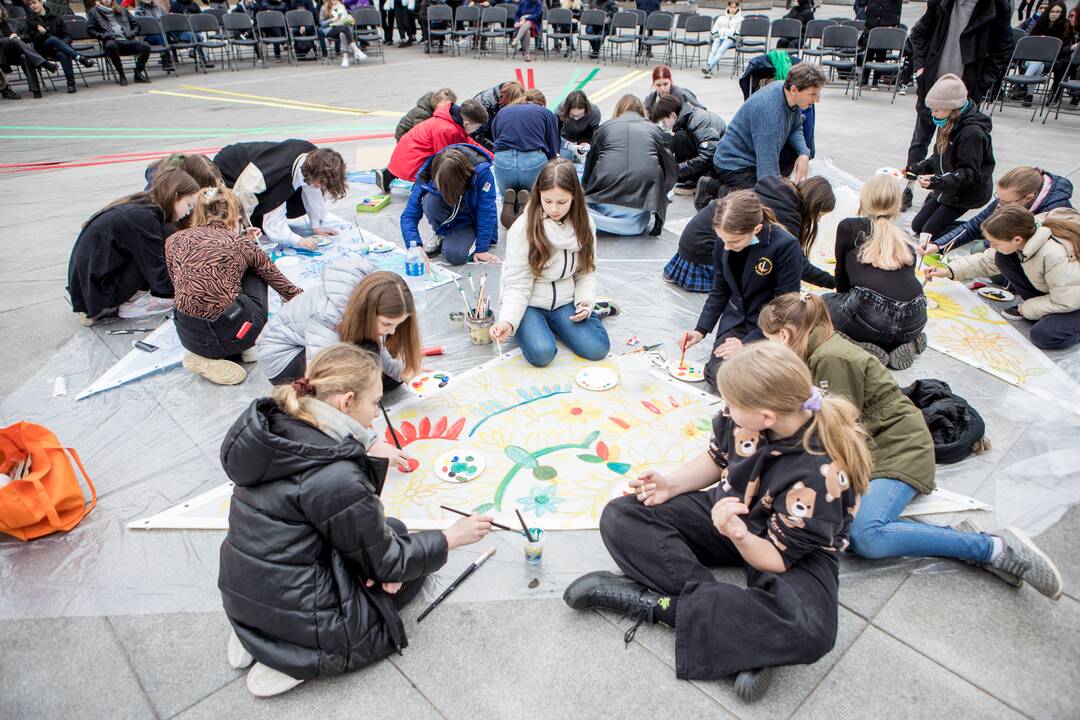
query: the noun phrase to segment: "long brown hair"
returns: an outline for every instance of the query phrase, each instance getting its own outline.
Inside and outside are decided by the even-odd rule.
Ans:
[[[633,112],[644,118],[646,115],[646,110],[641,100],[635,95],[627,94],[620,98],[615,107],[613,113],[613,117],[617,118],[628,112]]]
[[[726,404],[742,409],[770,411],[777,414],[789,415],[800,411],[813,392],[813,381],[808,367],[792,350],[778,343],[759,342],[748,345],[721,365],[717,378],[717,387]],[[825,395],[802,439],[804,451],[809,454],[821,454],[810,445],[816,435],[828,456],[845,471],[856,494],[863,494],[868,487],[872,465],[871,455],[864,432],[858,422],[858,410],[849,400],[837,395]]]
[[[948,147],[951,134],[955,127],[964,109],[965,108],[958,108],[950,111],[946,124],[942,127],[938,128],[934,148],[936,154],[943,154]]]
[[[595,271],[595,237],[590,224],[583,191],[573,162],[562,158],[555,158],[547,163],[541,170],[530,192],[526,213],[525,235],[529,245],[529,266],[534,276],[539,278],[553,251],[542,225],[545,218],[540,197],[542,192],[556,187],[570,193],[572,197],[570,209],[563,222],[570,220],[578,241],[577,272],[588,273]]]
[[[474,166],[463,151],[453,148],[448,148],[435,155],[431,162],[430,171],[431,177],[442,198],[451,208],[455,207],[470,185],[475,174]]]
[[[1061,207],[1050,211],[1044,218],[1042,224],[1051,230],[1052,235],[1070,250],[1073,261],[1080,260],[1080,212],[1072,208]]]
[[[515,81],[507,81],[500,86],[498,104],[500,108],[515,104],[519,104],[525,102],[525,88],[519,83]]]
[[[343,158],[337,151],[327,148],[318,148],[308,153],[301,167],[301,171],[305,182],[317,184],[321,192],[335,200],[343,199],[347,193],[346,166]]]
[[[798,236],[799,242],[805,256],[809,256],[818,233],[818,224],[820,216],[833,211],[836,205],[836,198],[830,183],[823,176],[812,176],[806,178],[797,184],[797,191],[800,198],[800,210],[801,224]]]
[[[768,337],[778,336],[782,329],[786,329],[790,337],[788,346],[805,361],[809,355],[809,336],[817,329],[823,334],[822,340],[830,338],[834,333],[834,328],[825,303],[818,295],[812,293],[790,292],[776,297],[764,306],[758,315],[758,328]]]
[[[574,109],[584,110],[586,119],[588,119],[592,112],[592,105],[583,91],[579,90],[574,90],[569,93],[561,105],[557,108],[557,114],[561,122],[566,123],[569,118],[569,112]]]
[[[223,181],[220,171],[210,158],[202,154],[190,154],[176,153],[160,159],[151,165],[152,175],[156,176],[158,172],[167,168],[180,168],[186,172],[203,188],[215,187]]]
[[[1000,206],[979,226],[984,237],[1001,241],[1007,241],[1020,236],[1026,241],[1034,235],[1038,228],[1038,224],[1034,216],[1029,210],[1015,206]]]
[[[898,224],[902,198],[902,188],[891,175],[877,174],[865,183],[860,193],[859,214],[871,222],[871,231],[859,247],[858,261],[883,270],[895,270],[915,264],[914,250],[915,242]]]
[[[413,297],[404,279],[395,273],[384,271],[375,271],[364,278],[353,290],[336,329],[342,341],[356,344],[368,341],[385,346],[390,355],[403,361],[407,372],[416,373],[421,369],[422,353],[418,324]],[[378,317],[395,318],[406,316],[394,333],[384,339],[378,332]]]
[[[748,189],[731,192],[717,202],[713,220],[713,226],[716,231],[725,231],[736,234],[744,234],[752,232],[758,225],[767,224],[780,224],[772,210],[763,204],[757,194]]]
[[[306,369],[306,380],[314,394],[301,394],[293,384],[279,385],[272,390],[272,397],[287,415],[321,429],[309,406],[312,399],[323,401],[332,396],[352,392],[358,396],[380,380],[380,365],[373,354],[355,345],[344,343],[337,343],[321,350]]]
[[[175,217],[175,203],[179,198],[196,193],[201,189],[198,183],[188,174],[179,168],[173,167],[159,171],[154,177],[149,190],[136,193],[120,198],[110,203],[86,222],[88,223],[95,217],[108,210],[123,205],[133,204],[146,205],[156,205],[162,212],[166,223],[174,223],[179,219]]]

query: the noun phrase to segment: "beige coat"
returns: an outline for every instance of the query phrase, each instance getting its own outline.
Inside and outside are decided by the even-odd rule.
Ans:
[[[1018,253],[1024,273],[1032,284],[1045,295],[1025,300],[1021,307],[1021,313],[1027,320],[1038,320],[1050,314],[1071,312],[1080,309],[1080,262],[1074,255],[1069,245],[1053,237],[1049,228],[1041,226]],[[975,277],[999,274],[995,259],[995,251],[991,248],[983,252],[955,260],[948,264],[957,280],[967,280]]]

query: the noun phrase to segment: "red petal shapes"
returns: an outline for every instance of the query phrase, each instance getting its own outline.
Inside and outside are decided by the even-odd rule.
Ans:
[[[405,421],[400,423],[398,430],[404,441],[403,445],[410,443],[417,439],[416,427],[407,421]]]
[[[655,405],[648,401],[641,401],[644,407],[654,414],[660,415],[661,411]]]
[[[448,439],[458,439],[459,434],[464,426],[466,418],[460,418],[449,428],[444,437]]]
[[[607,445],[603,441],[599,441],[596,446],[596,453],[599,457],[605,461],[607,461],[609,457],[609,450]]]
[[[419,437],[423,438],[427,438],[431,437],[430,430],[431,432],[431,425],[430,421],[428,417],[424,417],[419,424]]]
[[[438,420],[432,433],[432,437],[442,437],[446,429],[447,425],[447,418],[444,416]]]
[[[614,423],[625,430],[627,430],[631,427],[628,423],[618,418],[609,416],[609,419]]]

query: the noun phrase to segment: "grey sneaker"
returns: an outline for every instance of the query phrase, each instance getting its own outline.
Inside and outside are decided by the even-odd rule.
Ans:
[[[1004,549],[991,564],[992,567],[1017,577],[1041,593],[1053,600],[1057,600],[1063,592],[1061,575],[1058,569],[1045,553],[1038,548],[1033,541],[1017,528],[1007,527],[997,534],[1004,544]]]
[[[1023,585],[1023,580],[1018,576],[995,567],[991,564],[980,564],[979,566],[991,573],[995,575],[1008,584],[1018,588]],[[953,528],[958,532],[986,534],[972,519],[965,519]]]

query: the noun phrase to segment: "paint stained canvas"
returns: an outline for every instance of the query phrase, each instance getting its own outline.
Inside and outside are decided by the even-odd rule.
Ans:
[[[641,393],[628,392],[621,383],[604,392],[592,392],[576,385],[574,376],[585,367],[619,368],[616,358],[592,364],[563,349],[548,368],[533,368],[516,352],[458,376],[446,387],[423,398],[409,400],[389,410],[404,449],[416,458],[420,465],[410,474],[391,468],[381,496],[388,515],[401,518],[411,529],[444,528],[458,518],[441,510],[438,505],[491,514],[510,523],[519,509],[531,526],[549,530],[596,528],[605,503],[628,491],[628,481],[647,469],[669,473],[706,448],[711,431],[711,418],[720,408],[716,398],[655,371]],[[482,457],[486,467],[476,479],[466,482],[439,481],[436,462],[448,451],[464,445]],[[377,427],[388,443],[391,438],[381,422]]]

